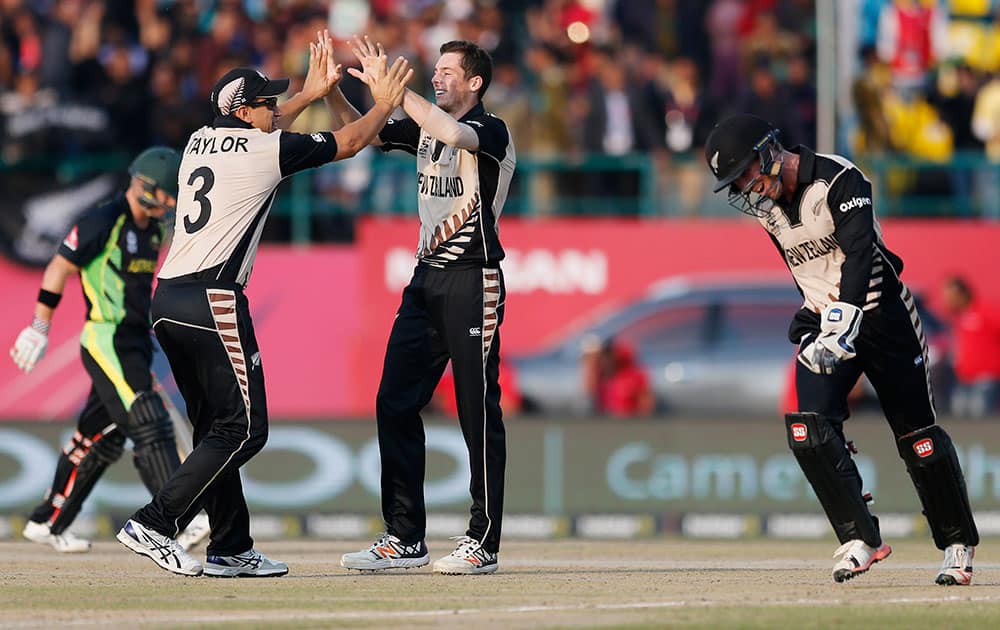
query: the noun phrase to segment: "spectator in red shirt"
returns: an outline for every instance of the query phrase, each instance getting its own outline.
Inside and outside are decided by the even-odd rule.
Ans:
[[[641,366],[637,363],[633,349],[623,342],[612,339],[601,344],[592,351],[585,353],[583,357],[583,370],[586,389],[591,398],[593,410],[597,413],[617,417],[631,417],[651,414],[655,408],[655,399],[648,378]]]
[[[965,280],[957,275],[945,280],[942,291],[943,302],[952,318],[954,340],[953,361],[956,383],[951,400],[951,411],[957,415],[973,417],[983,417],[997,412],[1000,398],[1000,312],[996,307],[976,298],[974,292]]]

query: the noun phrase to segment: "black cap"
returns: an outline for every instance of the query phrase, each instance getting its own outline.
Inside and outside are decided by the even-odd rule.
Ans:
[[[705,158],[717,180],[713,192],[718,192],[733,183],[759,154],[764,142],[768,140],[772,133],[777,131],[770,123],[756,116],[748,114],[740,114],[726,119],[714,127],[706,141],[705,150]]]
[[[231,115],[239,107],[253,101],[258,98],[278,96],[286,91],[289,85],[289,79],[270,80],[260,71],[250,68],[236,68],[231,70],[218,80],[212,91],[211,100],[214,112],[218,115],[224,116]]]

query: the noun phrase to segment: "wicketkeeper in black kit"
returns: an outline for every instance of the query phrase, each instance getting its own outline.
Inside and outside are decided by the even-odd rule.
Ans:
[[[757,116],[737,115],[717,124],[706,141],[705,157],[717,181],[715,192],[728,189],[730,204],[759,220],[787,265],[805,302],[790,326],[789,339],[799,345],[795,378],[800,410],[785,417],[788,444],[823,507],[841,544],[833,570],[834,581],[841,582],[865,572],[892,552],[881,538],[877,518],[870,513],[863,483],[852,456],[853,446],[844,436],[844,422],[849,417],[848,394],[863,373],[876,392],[926,516],[936,546],[944,552],[944,562],[935,582],[942,585],[970,585],[974,551],[979,539],[959,461],[949,435],[937,424],[929,377],[927,344],[911,293],[900,279],[903,261],[886,247],[874,210],[871,183],[855,165],[841,156],[818,154],[804,146],[786,149],[779,143],[779,131]]]
[[[437,106],[408,90],[402,105],[409,118],[389,122],[374,142],[385,150],[400,149],[416,155],[420,234],[413,277],[406,288],[390,333],[376,405],[381,465],[382,515],[388,529],[370,548],[342,556],[342,567],[363,570],[418,567],[430,563],[425,539],[426,511],[424,500],[425,444],[421,410],[428,404],[450,358],[452,362],[460,424],[470,456],[472,505],[470,523],[465,535],[455,537],[456,549],[433,564],[433,571],[448,574],[482,574],[496,571],[500,543],[506,452],[499,388],[499,329],[504,317],[505,289],[499,263],[505,255],[498,238],[498,223],[516,163],[513,143],[504,121],[484,111],[481,100],[491,81],[492,61],[486,51],[471,42],[455,41],[442,44],[432,79]],[[352,48],[365,72],[351,74],[363,79],[382,49],[355,37]],[[353,120],[360,114],[334,89],[343,120]]]
[[[268,424],[262,362],[244,289],[248,283],[264,224],[281,179],[300,171],[352,156],[368,144],[402,100],[405,86],[413,73],[402,59],[388,69],[384,55],[373,63],[371,89],[376,106],[363,118],[334,132],[301,134],[284,131],[309,103],[325,96],[340,79],[340,66],[335,63],[326,37],[310,45],[309,69],[301,91],[279,107],[276,100],[289,87],[288,79],[272,80],[251,68],[235,68],[216,83],[211,96],[216,119],[191,135],[181,158],[174,239],[163,266],[152,305],[153,328],[169,361],[194,427],[194,450],[149,503],[130,518],[116,536],[123,545],[169,571],[184,575],[279,577],[289,571],[285,563],[269,559],[254,549],[248,510],[238,469],[265,446]],[[202,507],[208,514],[212,530],[204,565],[182,549],[174,538]]]
[[[44,499],[32,512],[22,534],[27,538],[65,552],[87,552],[91,544],[67,531],[104,471],[123,454],[126,437],[134,442],[134,464],[146,488],[154,495],[180,464],[172,421],[159,394],[154,391],[151,372],[153,345],[150,333],[150,304],[152,281],[165,231],[159,220],[174,208],[180,157],[172,148],[153,147],[139,154],[129,166],[130,184],[123,194],[85,213],[69,232],[44,272],[32,323],[20,333],[10,353],[18,367],[29,373],[46,352],[50,323],[69,276],[79,275],[87,307],[86,320],[80,339],[82,361],[92,381],[91,391],[77,422],[77,429],[58,460],[53,482]],[[207,523],[186,539],[183,543],[190,546],[205,536]]]

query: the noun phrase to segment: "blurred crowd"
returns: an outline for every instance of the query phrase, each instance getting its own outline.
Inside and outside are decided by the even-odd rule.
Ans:
[[[850,90],[858,119],[857,132],[850,140],[855,153],[864,156],[892,155],[951,165],[942,178],[942,171],[894,172],[885,184],[896,189],[907,189],[918,193],[954,195],[955,214],[971,213],[975,207],[984,215],[995,215],[1000,171],[980,168],[984,154],[993,164],[1000,164],[1000,3],[996,0],[862,0],[859,18],[861,68]]]
[[[621,157],[644,155],[659,190],[670,190],[672,213],[700,213],[706,202],[706,179],[699,152],[713,124],[732,111],[758,113],[781,128],[785,145],[816,144],[816,17],[814,0],[0,0],[0,160],[9,165],[38,156],[68,157],[103,151],[135,152],[152,143],[180,147],[191,132],[210,118],[208,94],[215,79],[234,65],[256,66],[271,76],[291,76],[293,93],[305,75],[308,42],[319,29],[329,27],[341,43],[355,33],[366,33],[412,61],[418,73],[410,86],[426,94],[439,43],[457,38],[473,40],[491,51],[497,67],[485,104],[508,122],[524,165],[511,197],[527,196],[530,213],[552,212],[556,198],[635,198],[643,187],[641,168],[623,173]],[[850,92],[856,125],[840,125],[841,140],[856,157],[891,155],[947,162],[956,154],[984,155],[1000,163],[1000,0],[851,0],[837,6],[854,5],[856,29],[836,38],[858,52]],[[314,174],[312,189],[336,207],[378,209],[406,196],[397,194],[402,177],[371,166],[382,157],[370,152]],[[898,191],[935,192],[935,186],[964,200],[1000,195],[995,178],[964,165],[942,173],[892,172],[887,185]],[[318,103],[297,122],[295,130],[310,131],[327,126],[327,111]],[[347,97],[362,109],[368,93],[351,77],[341,83]],[[598,167],[583,179],[571,167],[584,154]],[[346,66],[354,62],[343,44],[338,57]],[[551,165],[532,172],[530,162]]]
[[[419,70],[411,86],[426,93],[438,45],[451,39],[472,39],[492,52],[497,67],[485,104],[510,124],[520,156],[565,158],[582,154],[616,157],[631,153],[653,154],[662,171],[669,159],[684,161],[696,155],[713,123],[730,110],[754,111],[778,120],[788,142],[811,142],[815,133],[814,44],[815,19],[811,0],[0,0],[0,114],[3,120],[0,155],[7,165],[32,156],[107,150],[136,151],[152,143],[177,147],[209,118],[208,95],[214,80],[233,65],[257,66],[271,76],[291,76],[293,93],[305,75],[308,42],[318,30],[329,26],[339,41],[361,31],[384,43],[391,55],[405,54]],[[319,187],[326,195],[349,204],[371,183],[363,161],[344,165],[339,173],[320,175]],[[596,175],[592,194],[634,193],[637,184],[627,178]],[[543,205],[547,193],[572,193],[576,188],[555,177],[537,184]],[[320,105],[296,123],[299,130],[324,127],[326,113]],[[367,95],[352,78],[342,83],[348,97],[364,108]],[[691,169],[691,205],[701,197],[701,169]],[[344,45],[339,58],[346,66],[353,61]]]

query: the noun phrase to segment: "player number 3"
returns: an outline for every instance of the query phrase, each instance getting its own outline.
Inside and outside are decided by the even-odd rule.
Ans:
[[[184,226],[187,233],[191,234],[201,229],[208,223],[211,213],[211,203],[206,195],[213,188],[215,181],[215,176],[213,171],[207,167],[203,166],[194,170],[187,181],[187,185],[193,186],[196,179],[202,178],[202,186],[194,192],[194,200],[200,204],[200,212],[196,220],[192,222],[189,215],[184,217]]]

